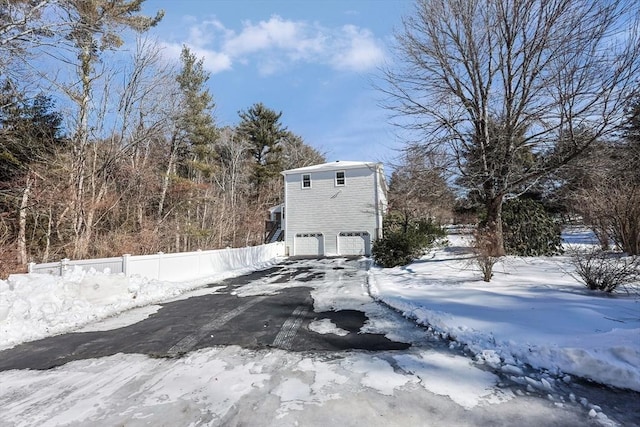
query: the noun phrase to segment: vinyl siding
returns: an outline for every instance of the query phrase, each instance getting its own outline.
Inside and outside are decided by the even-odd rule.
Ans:
[[[341,169],[337,166],[336,170],[285,174],[285,241],[291,255],[295,255],[294,240],[296,233],[322,233],[324,237],[324,254],[333,255],[338,253],[337,241],[340,232],[369,232],[372,242],[376,237],[376,232],[381,225],[375,209],[376,197],[380,206],[384,204],[384,190],[380,187],[376,189],[378,182],[376,170],[366,167],[354,169]],[[335,171],[345,171],[345,185],[335,186]],[[311,188],[302,188],[302,174],[311,176]]]

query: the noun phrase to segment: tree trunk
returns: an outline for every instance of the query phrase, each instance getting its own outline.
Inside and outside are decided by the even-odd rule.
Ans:
[[[169,186],[171,174],[174,168],[175,161],[177,149],[177,138],[175,133],[172,138],[168,162],[163,179],[159,203],[158,204],[158,221],[161,221],[163,217],[164,205]]]
[[[27,212],[26,210],[33,180],[28,173],[26,180],[26,182],[22,197],[19,213],[19,226],[17,243],[18,247],[18,262],[22,265],[26,265],[28,260],[26,246],[26,216]]]
[[[85,212],[85,175],[87,168],[86,154],[89,138],[89,115],[91,99],[91,86],[92,80],[91,76],[92,58],[91,45],[85,42],[81,47],[79,58],[78,72],[81,88],[74,100],[78,107],[78,120],[75,134],[73,138],[73,152],[71,174],[71,181],[74,189],[71,204],[73,210],[74,228],[73,256],[76,258],[84,256],[83,237],[87,232],[87,226]]]
[[[485,205],[487,213],[486,223],[481,231],[486,245],[487,256],[494,257],[500,257],[505,255],[504,240],[501,215],[504,196],[503,195],[499,195],[487,199]]]
[[[47,264],[49,255],[51,243],[51,237],[53,221],[53,214],[51,206],[49,206],[48,214],[47,233],[46,231],[45,248],[42,257],[42,262]]]

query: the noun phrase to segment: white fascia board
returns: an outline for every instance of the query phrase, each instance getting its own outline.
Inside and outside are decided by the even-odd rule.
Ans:
[[[382,168],[382,164],[374,162],[341,161],[338,161],[293,169],[282,171],[281,174],[285,176],[293,174],[308,173],[323,171],[343,170],[348,169],[366,168],[375,169]]]

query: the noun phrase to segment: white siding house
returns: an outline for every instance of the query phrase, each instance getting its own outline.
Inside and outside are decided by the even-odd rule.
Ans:
[[[373,241],[382,236],[382,218],[387,206],[386,193],[386,184],[382,164],[369,162],[347,162],[339,161],[284,171],[284,202],[283,219],[284,237],[287,253],[292,256],[370,255]]]

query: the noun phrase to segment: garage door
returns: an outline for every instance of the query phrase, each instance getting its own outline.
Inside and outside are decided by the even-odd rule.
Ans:
[[[323,239],[322,233],[300,233],[295,235],[294,249],[295,255],[308,256],[318,256],[324,254]]]
[[[370,255],[370,236],[368,232],[340,232],[338,239],[338,250],[340,255]]]

